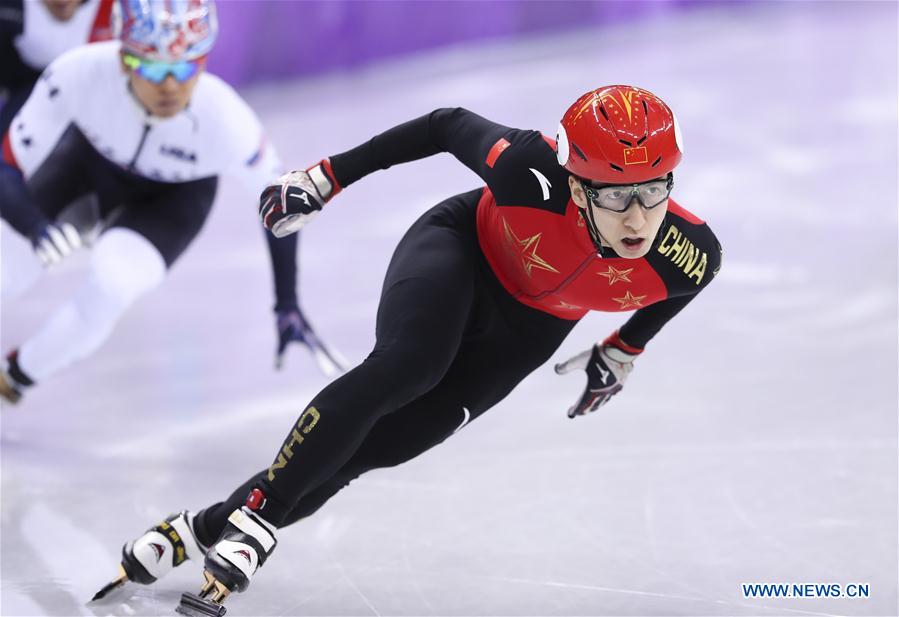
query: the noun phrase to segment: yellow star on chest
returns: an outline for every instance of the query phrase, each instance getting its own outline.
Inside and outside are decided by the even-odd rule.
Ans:
[[[618,298],[611,298],[615,301],[620,303],[620,309],[623,310],[636,307],[643,307],[642,302],[648,295],[635,296],[628,290],[626,292],[624,297]]]
[[[505,218],[503,218],[504,231],[507,248],[520,260],[521,265],[528,277],[531,277],[533,269],[537,269],[557,273],[559,272],[541,257],[537,253],[539,242],[543,233],[538,233],[523,239],[519,239],[509,225]]]
[[[605,272],[598,272],[598,276],[606,277],[609,281],[610,286],[618,281],[629,282],[633,282],[627,277],[633,270],[633,268],[618,270],[612,266],[608,266],[608,270]]]

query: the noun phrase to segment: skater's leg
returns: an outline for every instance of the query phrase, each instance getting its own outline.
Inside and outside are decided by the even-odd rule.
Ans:
[[[139,298],[162,283],[167,270],[197,234],[205,221],[214,198],[216,183],[213,179],[180,184],[140,204],[128,206],[121,211],[113,226],[102,233],[92,252],[90,270],[85,283],[76,296],[57,311],[35,336],[25,342],[14,357],[15,369],[31,383],[40,382],[54,375],[76,361],[90,355],[104,343],[121,317]]]
[[[465,413],[453,402],[457,397],[442,394],[449,389],[441,384],[419,399],[408,404],[396,412],[386,415],[376,423],[351,459],[330,478],[302,497],[278,527],[285,527],[313,514],[331,498],[355,479],[369,470],[394,466],[411,459],[440,443],[454,432],[465,421]],[[250,491],[265,481],[269,470],[263,470],[252,477],[234,491],[228,499],[198,512],[195,521],[195,529],[201,544],[210,545],[218,539],[227,523],[228,516],[244,504]]]
[[[0,201],[4,206],[0,210],[12,220],[2,222],[2,238],[0,242],[2,271],[0,278],[0,297],[7,301],[21,295],[37,281],[44,269],[32,248],[28,232],[16,223],[15,212],[6,210],[12,205],[4,202],[21,202],[14,205],[29,210],[36,209],[41,217],[54,222],[60,213],[71,203],[90,191],[83,164],[91,149],[74,130],[65,135],[39,168],[26,181],[16,168],[0,165]]]
[[[266,475],[263,488],[268,500],[266,520],[276,526],[302,497],[330,478],[349,460],[379,419],[418,398],[436,386],[449,368],[460,344],[471,308],[475,264],[470,244],[474,239],[464,237],[432,216],[426,216],[415,224],[400,244],[389,267],[378,312],[375,348],[363,363],[331,384],[315,397],[291,430]]]
[[[199,595],[184,594],[180,608],[215,609],[229,591],[243,591],[258,568],[266,561],[276,546],[275,531],[306,496],[321,488],[324,492],[295,513],[296,517],[312,511],[365,468],[348,466],[361,452],[372,431],[381,422],[408,406],[410,417],[427,422],[427,415],[443,408],[457,416],[450,426],[462,426],[464,414],[478,415],[498,401],[555,349],[573,325],[515,302],[491,275],[483,290],[475,291],[484,265],[477,247],[473,226],[455,227],[449,201],[416,223],[401,243],[390,265],[379,310],[376,348],[361,366],[322,391],[302,414],[260,484],[252,488],[244,506],[231,512],[221,536],[205,554],[206,582]],[[375,466],[390,466],[415,455],[415,451],[400,455],[385,448]],[[432,443],[411,439],[421,452],[452,433],[446,426]],[[464,206],[474,206],[478,194],[471,193],[456,199]],[[496,348],[478,365],[481,344]],[[493,376],[502,376],[501,385],[492,384]],[[468,222],[473,223],[473,207]]]
[[[478,301],[469,322],[470,328],[450,369],[437,386],[417,399],[378,420],[350,460],[331,477],[301,499],[278,526],[284,527],[311,515],[353,480],[369,470],[395,466],[412,459],[440,443],[505,397],[521,380],[547,360],[575,324],[526,307],[509,298],[496,302],[486,289],[496,281],[482,281],[477,285]],[[200,512],[197,517],[198,535],[206,545],[214,542],[226,525],[228,515],[244,504],[250,491],[264,482],[268,473],[265,469],[236,489],[228,499]]]
[[[40,277],[43,271],[41,263],[28,240],[14,231],[5,221],[0,221],[0,300],[6,302],[14,299],[29,289]]]
[[[94,249],[87,279],[75,297],[58,309],[37,333],[20,347],[17,360],[21,372],[35,383],[47,379],[77,360],[89,355],[102,345],[121,316],[137,299],[160,284],[165,276],[165,263],[156,248],[140,235],[130,230],[113,229],[101,236]]]

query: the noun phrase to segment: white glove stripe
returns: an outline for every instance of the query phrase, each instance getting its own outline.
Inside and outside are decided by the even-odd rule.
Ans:
[[[71,250],[76,250],[80,248],[82,244],[80,235],[75,227],[71,224],[65,223],[59,227],[62,231]]]
[[[59,253],[61,257],[65,257],[71,252],[71,248],[68,243],[65,236],[60,229],[54,226],[50,226],[47,230],[47,235],[55,250]]]
[[[36,251],[44,264],[49,266],[58,263],[62,258],[60,254],[49,240],[48,238],[40,242]]]

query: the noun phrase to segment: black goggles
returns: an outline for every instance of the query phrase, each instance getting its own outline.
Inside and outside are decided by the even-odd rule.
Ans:
[[[632,200],[636,199],[644,209],[651,209],[659,205],[667,200],[673,187],[673,173],[669,172],[666,178],[628,185],[610,185],[596,186],[589,184],[587,180],[579,179],[591,205],[615,212],[623,212],[627,210]]]

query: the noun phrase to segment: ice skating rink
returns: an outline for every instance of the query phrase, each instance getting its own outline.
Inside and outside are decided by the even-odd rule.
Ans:
[[[289,166],[300,167],[359,143],[385,128],[443,106],[464,106],[508,125],[537,128],[551,135],[570,100],[601,83],[634,83],[658,93],[677,111],[685,141],[685,156],[673,196],[711,224],[725,248],[719,279],[652,341],[622,394],[600,413],[570,421],[564,413],[583,387],[582,376],[555,377],[550,364],[539,369],[500,405],[436,449],[407,465],[364,475],[311,518],[279,533],[279,547],[246,592],[227,601],[229,615],[897,615],[897,8],[892,3],[768,3],[710,7],[570,34],[453,48],[325,77],[244,91]],[[182,592],[199,589],[200,565],[190,562],[153,587],[129,586],[98,606],[85,603],[115,573],[122,544],[176,509],[206,507],[268,463],[303,406],[325,383],[308,355],[295,348],[282,372],[273,371],[274,331],[269,261],[255,217],[255,199],[226,181],[211,221],[163,286],[129,313],[101,352],[29,393],[23,405],[2,408],[2,615],[170,615]],[[302,303],[320,333],[356,363],[370,350],[378,291],[392,248],[415,217],[446,196],[479,186],[478,179],[446,154],[370,176],[347,190],[303,233]],[[78,283],[87,261],[81,254],[2,311],[2,349],[19,344]],[[748,598],[743,583],[865,584],[869,598]],[[625,314],[593,314],[579,324],[553,361],[564,360],[622,324]]]

